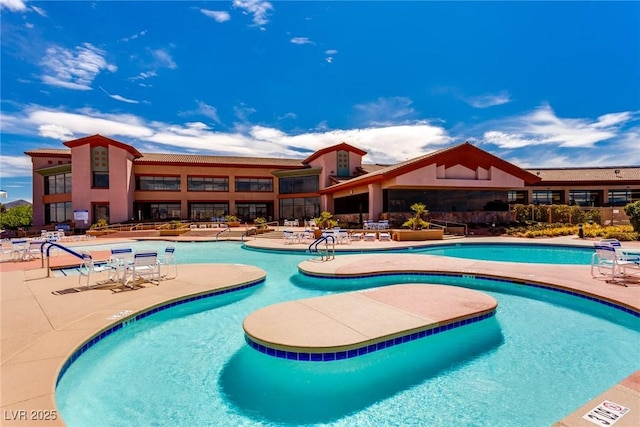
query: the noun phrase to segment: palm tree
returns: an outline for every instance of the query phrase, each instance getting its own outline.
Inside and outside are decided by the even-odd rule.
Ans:
[[[429,223],[422,219],[422,215],[428,213],[427,206],[422,203],[415,203],[409,207],[416,213],[413,217],[404,222],[402,226],[411,228],[412,230],[416,230],[420,229],[424,227],[428,227]]]

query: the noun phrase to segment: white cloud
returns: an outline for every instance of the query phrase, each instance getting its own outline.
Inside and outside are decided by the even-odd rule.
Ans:
[[[105,52],[89,43],[86,43],[71,50],[56,46],[47,49],[45,55],[40,64],[43,69],[42,81],[46,84],[76,90],[91,90],[91,84],[97,75],[103,70],[114,72],[118,69],[116,66],[108,63],[105,59]]]
[[[325,60],[326,62],[331,64],[333,61],[333,57],[329,57],[325,58]]]
[[[10,11],[15,12],[19,12],[24,11],[27,9],[26,4],[24,1],[20,0],[0,0],[0,10],[4,9],[8,9]]]
[[[309,44],[313,44],[313,43],[309,38],[305,37],[295,37],[290,40],[291,43],[300,45]]]
[[[19,113],[0,112],[0,133],[18,135],[26,139],[30,136],[38,136],[63,141],[98,133],[132,144],[142,151],[210,154],[239,156],[303,158],[315,151],[344,141],[366,151],[365,163],[391,164],[410,159],[440,148],[467,140],[476,143],[496,145],[491,152],[522,167],[543,165],[547,167],[640,164],[640,151],[638,147],[640,127],[622,130],[620,126],[627,125],[638,116],[638,112],[605,114],[595,119],[563,119],[556,117],[547,105],[536,110],[498,123],[491,123],[491,129],[484,131],[484,137],[477,140],[473,137],[459,138],[450,135],[443,126],[426,121],[403,120],[413,112],[410,99],[397,97],[358,106],[369,115],[377,116],[398,110],[396,118],[403,122],[372,125],[351,129],[330,129],[324,121],[313,130],[302,133],[289,133],[272,126],[257,126],[246,121],[229,131],[214,130],[209,124],[199,121],[189,121],[178,123],[151,121],[129,114],[109,114],[90,109],[68,110],[55,110],[38,106],[29,106]],[[578,137],[595,140],[591,135],[598,135],[602,132],[616,136],[614,140],[599,140],[589,144],[564,143]],[[30,176],[25,171],[3,166],[2,171],[10,176]],[[241,104],[235,112],[245,118],[255,110]],[[217,109],[197,100],[200,110],[217,115]]]
[[[335,49],[329,49],[324,52],[327,55],[335,55],[339,52]]]
[[[209,105],[202,101],[197,101],[198,107],[198,113],[213,120],[217,123],[219,124],[221,123],[217,110],[214,106]]]
[[[396,124],[400,121],[405,121],[410,119],[415,115],[415,111],[411,106],[412,100],[406,97],[392,97],[388,98],[379,98],[374,102],[363,104],[357,104],[354,108],[361,114],[360,121],[373,125]]]
[[[490,129],[484,133],[485,142],[495,144],[500,147],[514,149],[532,145],[543,145],[573,148],[582,148],[593,147],[596,143],[606,141],[618,136],[620,127],[633,119],[633,114],[629,112],[607,114],[599,117],[595,120],[584,118],[577,119],[559,118],[549,105],[545,104],[529,113],[494,122],[490,126],[501,130]]]
[[[136,104],[140,103],[136,100],[129,99],[125,98],[120,95],[115,95],[111,94],[105,90],[105,89],[100,86],[99,86],[102,91],[106,94],[113,99],[123,102],[128,103]]]
[[[22,176],[32,176],[32,165],[31,158],[27,156],[12,156],[3,154],[0,158],[0,178],[4,178]]]
[[[171,69],[177,69],[177,64],[173,60],[170,54],[166,50],[162,49],[158,49],[151,52],[153,56],[161,67],[165,67]]]
[[[137,75],[138,76],[130,77],[128,80],[132,81],[143,80],[153,77],[157,76],[157,72],[155,71],[151,71],[147,72],[142,72]]]
[[[149,31],[145,30],[142,30],[144,31],[141,31],[132,35],[132,36],[121,39],[121,41],[126,42],[131,41],[129,40],[134,40],[145,35]]]
[[[504,91],[497,94],[487,94],[479,96],[473,97],[468,97],[465,99],[467,103],[476,108],[485,108],[494,106],[501,105],[511,102],[510,95]]]
[[[228,21],[232,18],[231,17],[229,13],[225,11],[216,11],[204,9],[200,9],[201,13],[205,14],[204,15],[214,19],[216,22],[221,23]]]
[[[41,8],[35,6],[31,6],[31,9],[41,16],[44,17],[48,16],[47,15],[45,10]]]
[[[253,15],[253,21],[255,25],[261,26],[266,24],[269,22],[267,18],[269,11],[273,9],[271,2],[260,0],[233,0],[233,6],[237,8],[242,9],[244,13],[248,13]]]

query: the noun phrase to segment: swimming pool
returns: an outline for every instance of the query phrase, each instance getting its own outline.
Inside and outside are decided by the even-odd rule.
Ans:
[[[391,276],[336,281],[306,277],[297,273],[297,264],[310,255],[257,253],[232,242],[177,244],[176,258],[181,262],[223,262],[253,264],[269,272],[264,284],[236,295],[212,298],[168,309],[134,323],[94,345],[71,365],[58,384],[55,400],[68,426],[103,425],[333,425],[528,426],[549,425],[639,368],[635,345],[640,337],[637,318],[593,302],[538,289],[514,290],[509,284],[465,278],[430,277],[429,282],[461,285],[483,290],[499,301],[496,317],[431,339],[420,340],[350,360],[327,363],[303,363],[268,357],[246,346],[241,325],[245,316],[263,306],[287,300],[306,298],[352,288],[364,288],[404,282],[424,282],[425,277]],[[167,242],[143,242],[135,245],[163,249]]]

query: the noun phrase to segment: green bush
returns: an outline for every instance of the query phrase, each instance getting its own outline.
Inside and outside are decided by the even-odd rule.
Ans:
[[[625,212],[629,218],[635,232],[640,234],[640,201],[635,201],[637,202],[627,204],[624,208]]]

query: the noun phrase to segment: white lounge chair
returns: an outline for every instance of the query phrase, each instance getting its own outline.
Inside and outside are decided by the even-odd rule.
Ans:
[[[380,232],[378,237],[380,241],[391,241],[391,234],[387,232]]]
[[[376,233],[365,233],[363,237],[363,240],[368,242],[375,241],[376,239]]]

